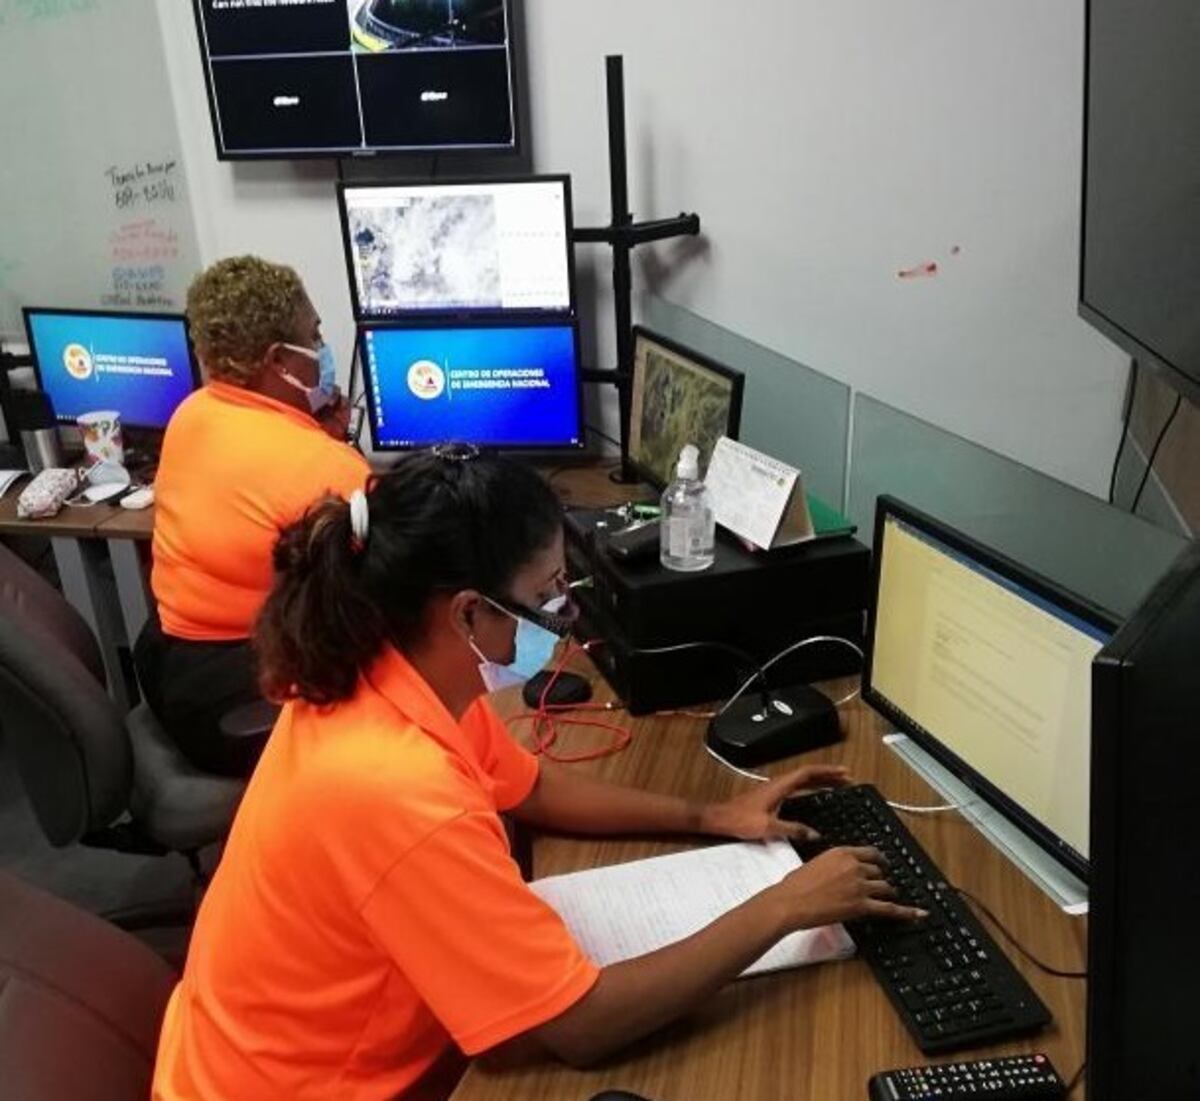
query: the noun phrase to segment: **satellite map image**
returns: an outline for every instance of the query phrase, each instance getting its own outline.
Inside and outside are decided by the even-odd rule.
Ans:
[[[363,313],[377,313],[408,309],[492,308],[503,305],[495,205],[491,195],[464,195],[458,196],[417,197],[401,207],[351,207],[347,212]]]

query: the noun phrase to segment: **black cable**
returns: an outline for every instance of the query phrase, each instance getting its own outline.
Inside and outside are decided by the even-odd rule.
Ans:
[[[610,443],[619,448],[621,446],[619,441],[598,428],[590,424],[585,424],[585,430],[589,431],[598,436],[602,439]]]
[[[1085,1060],[1065,1088],[1064,1096],[1069,1097],[1083,1080],[1084,1073],[1087,1065]]]
[[[1131,513],[1135,513],[1146,485],[1153,470],[1153,466],[1160,447],[1181,407],[1182,401],[1182,394],[1178,394],[1173,409],[1165,421],[1146,463],[1146,468],[1129,510]]]
[[[637,647],[630,648],[630,653],[645,655],[662,655],[698,649],[708,649],[720,651],[736,657],[756,676],[763,694],[764,707],[769,704],[768,687],[768,679],[761,663],[746,651],[727,643],[712,641],[692,641],[668,646],[651,648]]]
[[[1134,407],[1139,373],[1139,367],[1137,359],[1131,359],[1129,380],[1122,425],[1122,430],[1110,477],[1108,497],[1108,502],[1113,505],[1115,499],[1116,483],[1120,462],[1129,433],[1130,424]]]
[[[963,888],[955,886],[954,890],[985,915],[988,920],[997,928],[1008,942],[1029,961],[1046,973],[1059,978],[1082,980],[1087,978],[1087,972],[1068,971],[1046,964],[1023,946],[992,911],[980,900]]]

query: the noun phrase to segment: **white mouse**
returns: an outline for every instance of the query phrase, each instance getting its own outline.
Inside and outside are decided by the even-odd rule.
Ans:
[[[123,497],[119,503],[121,507],[132,510],[139,510],[149,507],[154,501],[154,492],[153,487],[142,487]]]
[[[82,496],[90,503],[99,503],[109,499],[124,491],[126,486],[116,482],[110,482],[90,486],[82,492]]]

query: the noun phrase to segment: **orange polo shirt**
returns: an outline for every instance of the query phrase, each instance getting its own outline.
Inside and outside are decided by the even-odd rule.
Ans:
[[[408,661],[390,648],[349,701],[324,710],[299,702],[285,707],[239,808],[229,842],[201,907],[182,980],[172,995],[162,1028],[153,1091],[154,1101],[282,1101],[396,1098],[421,1077],[454,1040],[467,1055],[483,1051],[558,1016],[590,990],[598,975],[555,913],[522,882],[497,812],[521,804],[537,781],[538,761],[515,743],[488,704],[481,699],[457,723]]]
[[[332,439],[310,415],[273,399],[233,385],[213,381],[186,399],[176,410],[167,427],[155,483],[152,588],[165,634],[198,642],[247,639],[272,583],[272,552],[280,531],[300,518],[310,504],[330,492],[346,497],[366,482],[370,472],[365,459],[347,444]]]

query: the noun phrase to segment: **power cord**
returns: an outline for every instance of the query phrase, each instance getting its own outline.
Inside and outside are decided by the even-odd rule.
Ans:
[[[1139,375],[1139,365],[1137,359],[1132,359],[1130,365],[1125,406],[1122,421],[1122,429],[1118,447],[1114,459],[1109,484],[1108,501],[1111,505],[1115,502],[1116,483],[1121,459],[1128,438],[1130,425],[1134,406]]]
[[[1142,478],[1129,509],[1130,513],[1135,513],[1152,472],[1158,452],[1171,426],[1179,412],[1182,404],[1182,394],[1177,396],[1172,410],[1164,423],[1154,444],[1146,463],[1146,467]]]
[[[694,714],[690,717],[713,719],[724,713],[758,680],[766,687],[766,671],[804,647],[820,643],[833,643],[849,648],[863,661],[863,650],[856,644],[840,636],[818,635],[808,637],[790,645],[759,665],[746,653],[726,644],[705,642],[686,643],[671,647],[637,650],[638,653],[657,654],[702,647],[721,649],[739,656],[755,670],[716,712]],[[707,754],[727,769],[744,778],[756,782],[768,782],[771,777],[735,765],[716,752],[706,741],[703,746]],[[898,811],[915,814],[930,814],[961,810],[970,804],[951,803],[933,806],[915,806],[889,801],[889,806]],[[837,709],[860,695],[860,686],[832,703]],[[681,715],[688,712],[673,712]]]
[[[918,806],[904,804],[888,800],[887,803],[890,808],[900,812],[914,814],[933,814],[954,811],[960,811],[973,804],[973,802],[963,803],[951,803],[928,806]]]
[[[548,702],[551,691],[562,674],[569,659],[576,653],[586,653],[594,646],[603,644],[599,639],[580,643],[568,640],[544,685],[535,710],[518,714],[511,722],[527,721],[532,723],[533,753],[557,763],[576,763],[600,759],[618,753],[627,747],[632,739],[632,731],[627,727],[594,719],[566,718],[567,714],[582,712],[610,712],[624,709],[618,701],[599,704],[569,704],[557,705]],[[573,753],[559,753],[555,751],[561,732],[559,718],[567,725],[603,730],[613,735],[613,740],[603,748]]]
[[[778,663],[804,647],[818,643],[835,643],[850,648],[862,661],[864,657],[862,649],[856,644],[839,636],[817,635],[808,637],[790,645],[760,665],[752,660],[750,662],[756,670],[719,709],[717,715],[724,714],[751,686],[755,680],[765,679],[764,673]],[[834,707],[839,707],[855,698],[861,690],[857,688],[834,703]]]
[[[1023,946],[986,904],[965,889],[952,885],[950,886],[971,905],[982,913],[1017,951],[1042,971],[1055,977],[1076,980],[1086,980],[1087,972],[1070,971],[1052,966],[1045,963]]]
[[[1081,1083],[1083,1079],[1087,1064],[1085,1060],[1065,1088],[1064,1096],[1069,1097]]]
[[[859,645],[839,636],[817,635],[808,637],[790,645],[760,665],[752,662],[756,670],[713,715],[713,719],[723,714],[758,680],[762,681],[766,691],[766,671],[803,647],[819,643],[836,643],[850,648],[861,660],[864,656]],[[716,752],[706,741],[704,747],[707,753],[727,769],[747,779],[757,782],[767,782],[772,778],[763,774],[740,768]],[[858,687],[840,699],[832,702],[836,709],[855,698],[859,693]]]

